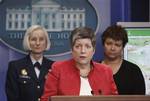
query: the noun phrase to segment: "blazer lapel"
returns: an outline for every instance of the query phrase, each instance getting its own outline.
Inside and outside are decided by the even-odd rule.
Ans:
[[[44,79],[47,73],[48,73],[48,69],[50,65],[50,62],[49,64],[45,58],[43,58],[42,64],[41,67],[42,65],[39,77],[39,80],[43,80],[43,77]]]

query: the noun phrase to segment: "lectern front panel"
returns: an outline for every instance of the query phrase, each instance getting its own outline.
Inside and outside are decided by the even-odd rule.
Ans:
[[[51,101],[150,101],[150,96],[142,95],[103,95],[101,96],[53,96],[51,97]]]

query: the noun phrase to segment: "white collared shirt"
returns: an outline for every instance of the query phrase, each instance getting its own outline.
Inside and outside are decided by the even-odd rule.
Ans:
[[[36,60],[30,55],[31,60],[33,65],[37,62],[41,63],[39,64],[42,65],[42,63],[43,57],[38,60],[39,61]],[[39,78],[40,72],[41,71],[37,68],[34,68],[35,72],[37,76],[37,78]]]
[[[88,80],[88,78],[84,78],[80,76],[81,83],[80,88],[80,96],[92,95],[91,92],[92,90]]]

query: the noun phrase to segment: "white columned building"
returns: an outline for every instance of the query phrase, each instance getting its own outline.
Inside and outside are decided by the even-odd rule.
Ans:
[[[58,3],[54,0],[39,0],[39,1],[32,3],[32,5],[31,7],[19,8],[7,8],[6,13],[6,30],[10,30],[8,31],[14,30],[23,31],[25,30],[29,27],[34,24],[38,24],[43,26],[49,31],[59,32],[62,31],[70,31],[77,27],[81,27],[85,26],[85,9],[83,8],[81,9],[77,7],[78,8],[69,8]]]

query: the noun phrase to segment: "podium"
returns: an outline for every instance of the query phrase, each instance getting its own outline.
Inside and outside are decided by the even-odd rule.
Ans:
[[[150,96],[148,95],[101,95],[99,96],[53,96],[51,97],[51,101],[150,101]]]

